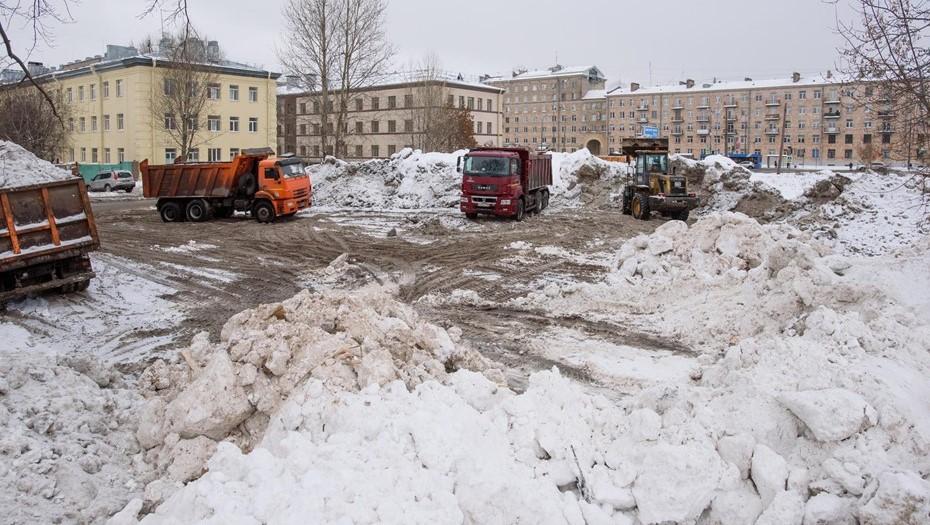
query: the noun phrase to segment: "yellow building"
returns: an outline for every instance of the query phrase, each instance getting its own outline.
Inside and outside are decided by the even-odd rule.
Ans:
[[[147,160],[157,164],[173,161],[180,149],[165,130],[168,123],[164,115],[155,115],[155,100],[164,85],[164,73],[172,67],[172,62],[160,58],[159,53],[140,53],[135,48],[109,45],[106,54],[71,63],[44,73],[38,78],[47,86],[51,85],[66,107],[66,124],[70,133],[70,143],[63,148],[61,162],[76,162],[82,165],[102,165]],[[276,147],[276,80],[279,74],[217,58],[202,65],[216,80],[210,87],[210,97],[199,127],[188,158],[201,161],[228,160],[244,148]],[[208,52],[205,56],[219,56],[217,42],[204,43]]]

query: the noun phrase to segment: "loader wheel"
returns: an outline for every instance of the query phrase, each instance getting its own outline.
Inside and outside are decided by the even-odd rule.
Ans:
[[[275,214],[274,209],[270,203],[266,202],[259,202],[253,206],[253,215],[259,223],[269,223],[275,221]]]
[[[522,198],[518,201],[516,213],[514,217],[517,222],[522,221],[525,216],[525,203]]]
[[[181,221],[183,217],[180,205],[175,202],[168,202],[163,205],[160,210],[160,214],[163,221],[167,223],[177,222]]]
[[[186,210],[187,219],[193,222],[203,222],[209,219],[209,207],[203,200],[195,199],[188,203]]]
[[[684,210],[679,212],[678,212],[673,215],[673,219],[682,221],[686,222],[688,220],[689,216],[689,210]]]
[[[648,198],[641,194],[637,194],[633,197],[632,204],[632,215],[639,220],[649,220],[651,213],[649,207]]]

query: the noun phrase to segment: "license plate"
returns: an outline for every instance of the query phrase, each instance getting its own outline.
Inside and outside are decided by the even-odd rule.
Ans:
[[[476,206],[481,207],[493,207],[493,204],[491,203],[476,203]]]

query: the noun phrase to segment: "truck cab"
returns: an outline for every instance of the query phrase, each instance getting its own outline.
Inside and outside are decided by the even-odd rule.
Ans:
[[[305,173],[302,161],[294,157],[270,157],[259,162],[258,168],[259,178],[259,187],[255,198],[264,198],[270,201],[273,207],[275,216],[287,216],[310,206],[310,187],[309,176]],[[253,213],[261,213],[259,209]]]
[[[460,209],[470,219],[475,219],[480,214],[488,214],[522,220],[526,212],[531,211],[539,212],[547,207],[549,196],[548,186],[552,183],[551,160],[549,155],[536,154],[521,148],[477,148],[459,159],[457,168],[463,175]]]

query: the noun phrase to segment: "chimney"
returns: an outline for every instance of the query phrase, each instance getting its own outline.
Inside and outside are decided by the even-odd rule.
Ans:
[[[800,73],[798,72],[794,72],[792,75],[792,81],[793,83],[797,83],[800,81],[801,77]]]
[[[745,77],[744,80],[746,82],[752,82],[752,78],[750,77]]]
[[[634,92],[639,90],[640,88],[640,84],[635,82],[631,82],[630,87],[630,92]]]
[[[832,71],[833,70],[828,70],[826,74],[826,78],[828,79],[832,79],[833,76]]]
[[[694,87],[695,83],[696,82],[692,79],[687,79],[685,83],[687,89],[690,89]]]

